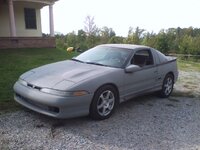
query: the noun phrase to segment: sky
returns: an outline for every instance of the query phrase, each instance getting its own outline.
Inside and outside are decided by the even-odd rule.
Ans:
[[[86,16],[90,15],[90,16],[94,17],[94,21],[98,28],[103,28],[101,27],[106,26],[113,29],[118,36],[127,36],[128,34],[129,26],[134,28],[138,27],[145,30],[149,32],[153,32],[157,33],[162,29],[174,28],[179,27],[183,28],[193,26],[191,27],[200,28],[200,0],[60,0],[55,3],[53,7],[54,13],[54,28],[55,32],[66,34],[73,31],[77,32],[80,29],[84,29],[84,23]],[[41,9],[42,25],[42,29],[43,33],[49,33],[49,10],[48,6]]]

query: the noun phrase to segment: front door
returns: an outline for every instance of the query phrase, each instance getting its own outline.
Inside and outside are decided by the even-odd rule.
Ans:
[[[131,60],[129,65],[133,64],[136,65],[140,66],[141,70],[131,73],[125,73],[125,82],[123,90],[125,97],[125,99],[128,99],[132,97],[137,94],[150,91],[152,89],[156,86],[157,74],[158,74],[156,65],[154,63],[153,57],[152,53],[150,49],[143,49],[135,52],[135,53]]]

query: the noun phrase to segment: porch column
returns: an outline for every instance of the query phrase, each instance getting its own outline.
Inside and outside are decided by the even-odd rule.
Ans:
[[[50,36],[53,37],[54,37],[54,26],[53,13],[53,4],[50,4],[49,7],[49,20],[50,32]]]
[[[13,0],[9,0],[9,15],[10,29],[10,36],[12,37],[16,37],[16,29],[15,20],[14,11],[13,4]]]

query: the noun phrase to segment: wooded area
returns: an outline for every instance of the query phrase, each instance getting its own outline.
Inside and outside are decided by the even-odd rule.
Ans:
[[[65,49],[68,47],[73,47],[84,51],[85,50],[99,44],[112,43],[136,44],[144,45],[152,47],[159,50],[164,53],[167,54],[173,53],[177,54],[181,54],[200,55],[200,28],[195,28],[191,27],[187,28],[182,28],[178,27],[176,28],[162,29],[157,33],[149,32],[144,29],[140,29],[139,27],[134,28],[132,27],[129,28],[127,37],[117,36],[115,32],[112,28],[107,27],[99,28],[95,25],[94,18],[95,17],[87,16],[84,23],[85,24],[84,29],[78,30],[78,33],[72,32],[65,35],[61,34],[56,34],[56,39],[57,47],[61,49]]]

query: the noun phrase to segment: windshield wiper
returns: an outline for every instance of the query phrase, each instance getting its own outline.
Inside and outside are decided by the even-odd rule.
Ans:
[[[90,64],[102,66],[109,66],[107,65],[106,65],[94,62],[86,62],[73,58],[70,60],[76,61],[82,63]]]
[[[76,61],[81,63],[85,63],[83,61],[73,58],[70,60]]]
[[[106,65],[94,62],[86,62],[84,63],[91,64],[102,66],[109,66],[107,65]]]

